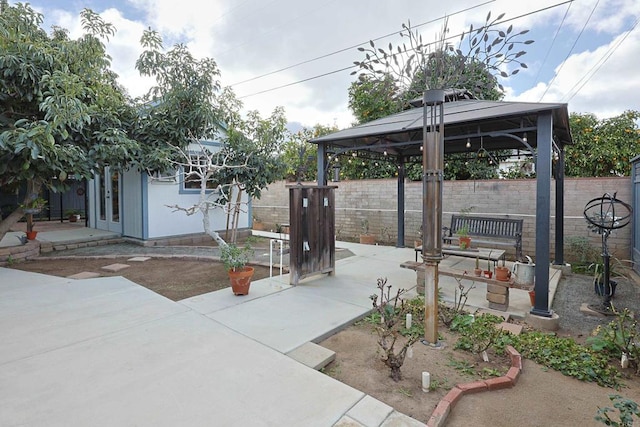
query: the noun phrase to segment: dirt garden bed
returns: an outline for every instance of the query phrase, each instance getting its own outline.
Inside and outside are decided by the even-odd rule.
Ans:
[[[17,263],[10,266],[12,268],[62,277],[66,277],[83,272],[95,272],[104,277],[111,276],[122,276],[157,293],[175,301],[230,287],[228,273],[220,262],[208,260],[191,260],[179,258],[152,258],[143,262],[136,262],[128,261],[129,257],[117,257],[115,258],[93,258],[53,259],[39,258],[29,261]],[[253,280],[261,279],[269,276],[269,267],[254,266],[255,271]],[[101,268],[114,263],[126,264],[130,266],[117,272],[106,271]]]

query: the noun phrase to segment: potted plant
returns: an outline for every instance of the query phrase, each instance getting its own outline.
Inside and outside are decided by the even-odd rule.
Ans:
[[[460,249],[464,250],[470,248],[471,244],[471,239],[469,236],[469,229],[468,225],[464,225],[464,226],[459,229],[458,228],[457,234],[459,237],[459,245]]]
[[[24,204],[20,205],[25,215],[27,223],[27,230],[26,235],[28,240],[34,240],[38,232],[33,229],[34,225],[33,215],[40,212],[46,205],[47,201],[40,197],[36,197]]]
[[[414,240],[414,248],[418,248],[422,246],[422,225],[418,228],[417,233],[418,239]]]
[[[459,247],[463,250],[467,249],[471,247],[471,239],[469,236],[469,226],[466,222],[462,227],[459,228],[456,233],[459,238]],[[460,210],[460,216],[464,217],[466,218],[473,209],[473,205]]]
[[[477,255],[475,262],[475,267],[474,272],[475,276],[479,277],[482,276],[482,270],[479,266],[479,258]]]
[[[254,213],[253,218],[252,229],[257,231],[261,231],[265,230],[265,225]]]
[[[68,218],[69,222],[76,222],[80,220],[81,213],[80,210],[76,209],[69,209],[65,211],[65,216]]]
[[[505,263],[506,263],[504,256],[502,259],[502,266],[497,266],[495,270],[496,280],[503,281],[510,281],[511,271],[506,267]]]
[[[362,232],[360,235],[360,243],[363,244],[367,244],[371,245],[375,244],[375,236],[369,233],[369,223],[368,219],[365,218],[361,220],[361,226]]]
[[[250,283],[254,272],[254,268],[246,265],[249,261],[253,253],[251,246],[247,243],[244,247],[240,247],[235,244],[231,243],[221,247],[220,259],[223,263],[228,272],[231,284],[232,290],[235,295],[248,295]]]
[[[487,270],[484,271],[484,276],[489,279],[491,279],[493,274],[493,273],[491,270],[491,250],[487,258]]]

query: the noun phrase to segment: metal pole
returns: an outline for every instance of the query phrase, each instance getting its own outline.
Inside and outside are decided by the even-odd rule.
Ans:
[[[438,310],[437,291],[439,282],[438,271],[438,265],[442,257],[442,242],[441,238],[442,222],[442,201],[444,150],[444,133],[443,112],[444,90],[428,90],[424,92],[423,129],[423,218],[422,222],[423,234],[423,260],[425,268],[425,342],[434,345],[438,344]]]
[[[398,169],[397,190],[397,229],[398,231],[396,247],[405,247],[405,182],[405,166],[403,157],[399,156],[397,165]]]

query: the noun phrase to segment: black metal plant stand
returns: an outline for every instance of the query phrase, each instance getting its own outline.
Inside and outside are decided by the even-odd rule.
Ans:
[[[616,283],[610,280],[610,255],[608,247],[608,239],[612,230],[622,228],[630,223],[632,209],[630,205],[616,198],[616,192],[612,195],[606,193],[601,197],[590,200],[586,205],[584,211],[584,216],[589,224],[589,228],[602,236],[602,254],[603,262],[602,283],[601,292],[597,292],[599,288],[600,284],[597,276],[594,282],[595,291],[604,298],[600,306],[589,306],[595,311],[605,314],[613,314],[612,310],[611,299],[613,295]]]

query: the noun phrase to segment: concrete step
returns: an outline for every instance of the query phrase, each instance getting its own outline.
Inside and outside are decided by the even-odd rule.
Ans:
[[[335,360],[335,352],[311,342],[308,342],[287,353],[287,356],[303,364],[316,370],[322,369],[334,360]]]

